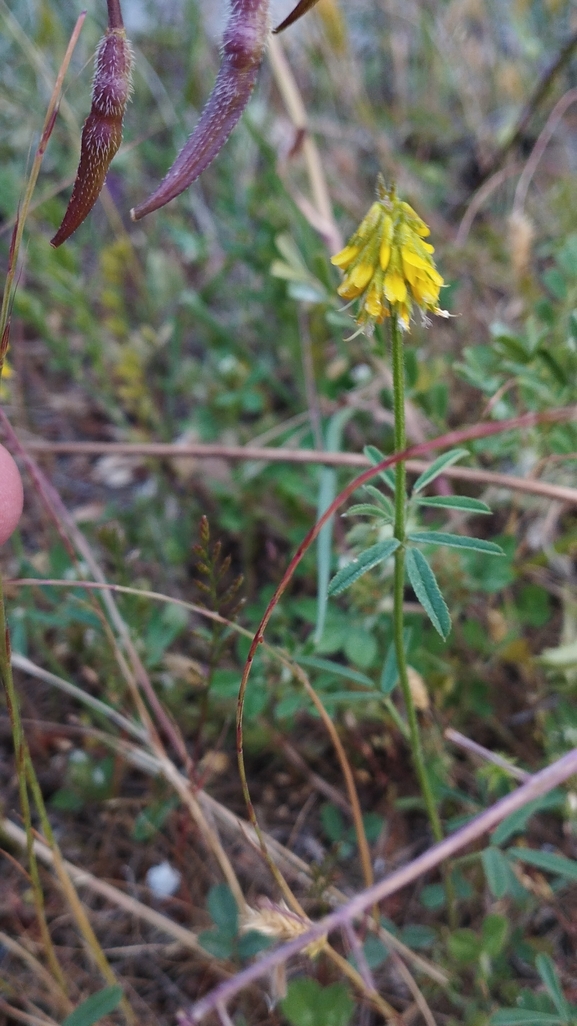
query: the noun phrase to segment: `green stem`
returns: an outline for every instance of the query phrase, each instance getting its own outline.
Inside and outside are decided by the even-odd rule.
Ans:
[[[424,757],[416,711],[409,683],[404,642],[404,618],[403,607],[405,576],[406,491],[406,468],[404,460],[396,464],[395,507],[394,536],[402,543],[395,553],[394,578],[394,602],[393,619],[394,639],[400,683],[406,708],[413,760],[435,841],[443,840],[443,832]],[[403,341],[396,314],[391,314],[391,329],[393,372],[394,422],[394,440],[396,453],[406,449],[405,409],[405,386]]]

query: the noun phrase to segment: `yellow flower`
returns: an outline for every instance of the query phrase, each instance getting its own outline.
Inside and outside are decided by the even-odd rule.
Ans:
[[[368,329],[394,313],[405,330],[409,329],[413,304],[425,312],[448,316],[439,306],[439,294],[444,282],[436,268],[432,255],[435,248],[424,240],[430,233],[429,228],[409,204],[398,198],[394,187],[388,189],[379,175],[376,200],[344,249],[332,257],[332,263],[343,270],[344,278],[337,293],[346,300],[360,299],[360,310],[356,323]]]
[[[0,399],[5,400],[9,398],[10,392],[10,387],[5,382],[12,378],[14,373],[8,361],[5,358],[0,375]]]

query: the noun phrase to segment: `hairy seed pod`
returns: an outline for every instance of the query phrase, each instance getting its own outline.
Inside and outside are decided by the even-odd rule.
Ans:
[[[246,106],[252,92],[263,57],[269,29],[268,16],[269,0],[232,0],[230,13],[224,33],[221,64],[214,88],[194,130],[163,180],[148,199],[131,211],[132,220],[137,220],[166,204],[184,191],[209,165],[224,145]]]
[[[109,166],[121,143],[123,116],[131,91],[132,51],[123,28],[109,28],[98,46],[95,58],[95,72],[92,89],[91,111],[83,126],[80,161],[70,201],[60,228],[51,241],[52,247],[59,247],[80,226],[94,205],[103,187]]]
[[[301,0],[294,9],[274,31],[275,34],[280,33],[298,20],[306,13],[314,7],[318,0]]]

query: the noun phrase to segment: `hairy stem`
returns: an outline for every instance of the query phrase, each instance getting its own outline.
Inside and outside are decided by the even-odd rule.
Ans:
[[[406,708],[413,761],[435,841],[439,842],[444,836],[425,762],[416,711],[409,683],[404,641],[404,613],[403,606],[405,575],[406,491],[406,461],[398,461],[395,470],[395,511],[394,536],[401,544],[394,554],[394,595],[393,622],[394,640],[400,683]],[[394,435],[395,452],[402,452],[406,447],[405,408],[405,383],[403,341],[396,314],[391,314],[391,330],[393,375]]]

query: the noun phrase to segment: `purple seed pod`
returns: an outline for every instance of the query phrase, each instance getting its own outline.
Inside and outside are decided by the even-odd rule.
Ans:
[[[280,33],[298,20],[306,13],[314,7],[318,0],[301,0],[294,9],[274,31],[275,34]]]
[[[194,130],[161,183],[148,199],[130,212],[134,221],[163,206],[183,192],[206,169],[222,148],[239,119],[250,98],[264,54],[269,29],[268,12],[269,0],[231,0],[230,12],[223,39],[221,66],[212,92]]]
[[[123,116],[131,91],[132,50],[122,27],[109,28],[97,48],[95,59],[95,73],[93,82],[91,111],[83,126],[80,161],[70,201],[61,225],[51,242],[55,248],[65,242],[84,220],[94,205],[103,187],[109,166],[121,143]]]

